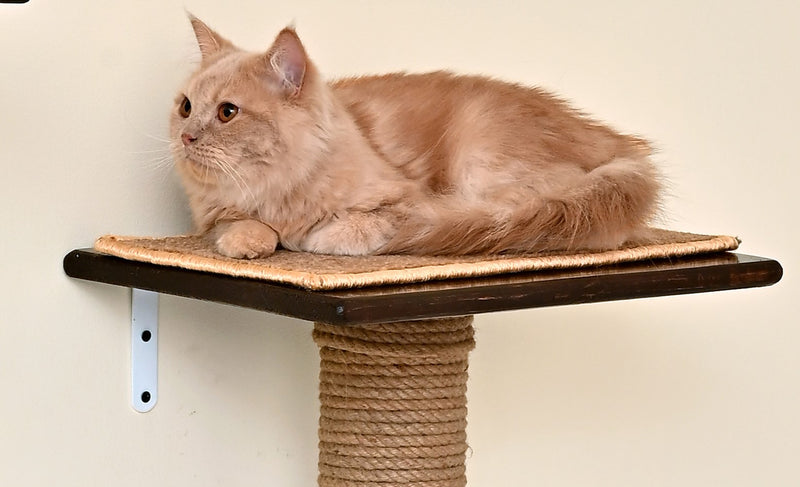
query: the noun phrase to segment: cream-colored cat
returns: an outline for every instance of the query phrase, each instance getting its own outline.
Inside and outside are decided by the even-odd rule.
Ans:
[[[177,97],[171,116],[171,150],[186,189],[197,228],[211,237],[220,253],[237,259],[269,256],[279,244],[291,250],[354,255],[386,253],[444,254],[614,248],[644,227],[656,209],[659,187],[646,141],[617,133],[587,118],[544,91],[476,76],[458,76],[443,72],[353,78],[327,83],[309,59],[294,29],[283,29],[267,53],[249,53],[237,48],[196,18],[190,19],[202,54],[201,66]]]

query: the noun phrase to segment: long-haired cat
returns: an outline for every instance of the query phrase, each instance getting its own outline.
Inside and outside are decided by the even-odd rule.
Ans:
[[[188,195],[196,227],[211,237],[219,253],[236,258],[268,257],[278,245],[290,250],[349,255],[393,253],[454,254],[614,248],[630,238],[649,222],[658,203],[658,174],[650,160],[651,149],[644,140],[620,134],[586,117],[543,90],[476,76],[459,76],[445,72],[358,77],[326,83],[308,56],[296,32],[288,27],[278,34],[272,46],[264,53],[249,53],[238,48],[196,18],[190,18],[202,56],[201,64],[177,97],[171,115],[171,150]]]

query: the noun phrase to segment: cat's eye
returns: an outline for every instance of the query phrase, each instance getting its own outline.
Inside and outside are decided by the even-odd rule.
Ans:
[[[239,112],[239,108],[235,105],[231,103],[224,103],[219,106],[218,113],[218,117],[221,122],[226,123],[233,119]]]
[[[191,104],[190,100],[186,97],[184,97],[179,107],[179,114],[184,118],[188,118],[191,112]]]

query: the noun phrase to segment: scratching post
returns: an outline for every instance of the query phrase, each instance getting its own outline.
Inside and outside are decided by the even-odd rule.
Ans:
[[[466,483],[465,469],[466,437],[466,386],[469,351],[474,347],[472,316],[356,326],[338,326],[316,323],[313,336],[320,349],[321,367],[320,372],[319,487],[464,487]]]

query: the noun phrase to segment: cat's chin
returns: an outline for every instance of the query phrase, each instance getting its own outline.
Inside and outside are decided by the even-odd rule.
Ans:
[[[216,182],[217,171],[216,168],[205,163],[195,161],[185,158],[176,158],[176,166],[181,175],[197,183],[206,184],[212,184]]]

